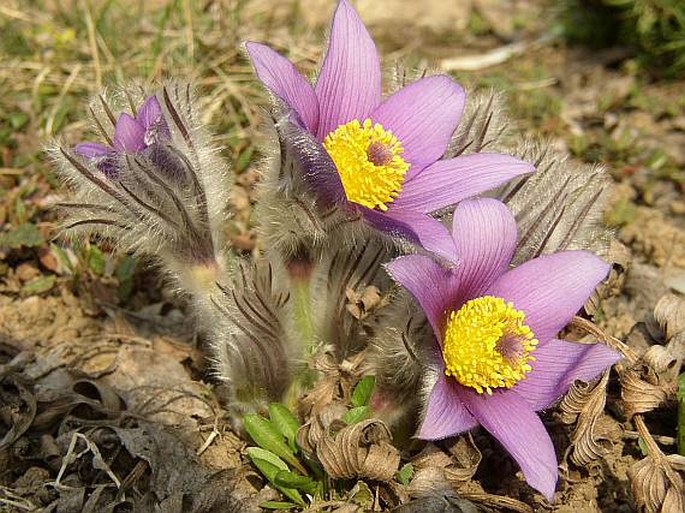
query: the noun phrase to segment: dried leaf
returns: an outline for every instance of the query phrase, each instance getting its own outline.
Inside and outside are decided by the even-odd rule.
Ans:
[[[380,481],[392,481],[400,462],[400,453],[391,443],[391,435],[386,425],[381,421],[374,419],[369,419],[342,429],[333,435],[329,434],[321,439],[316,447],[316,455],[328,475],[334,478],[367,478]]]
[[[37,408],[37,402],[31,386],[19,377],[10,374],[6,376],[0,376],[0,428],[4,434],[0,442],[0,451],[10,446],[29,429],[35,419]]]
[[[424,496],[397,507],[391,513],[478,513],[478,509],[475,504],[466,499],[459,497],[451,491],[442,491],[440,493]]]
[[[361,320],[366,318],[377,310],[387,305],[390,301],[388,297],[382,295],[378,287],[372,285],[364,288],[363,292],[359,293],[349,287],[346,291],[346,296],[349,301],[346,306],[347,311],[356,319]]]
[[[482,458],[482,454],[476,446],[472,438],[470,432],[465,436],[459,437],[447,447],[454,462],[445,469],[447,479],[454,487],[459,486],[468,481],[474,476]]]
[[[661,297],[654,308],[654,317],[664,333],[667,342],[676,335],[685,331],[685,299],[675,294],[670,293]]]
[[[345,424],[340,420],[347,410],[343,403],[335,401],[330,403],[318,413],[314,415],[298,430],[297,437],[297,441],[300,448],[309,456],[315,456],[316,448],[321,440],[326,437],[328,432],[338,427],[342,428]]]
[[[611,423],[601,420],[606,402],[606,388],[610,371],[606,370],[599,381],[593,385],[580,382],[575,383],[560,403],[561,419],[566,424],[577,423],[571,435],[571,442],[564,459],[569,457],[574,464],[582,466],[602,457],[607,451],[612,442],[611,429]]]
[[[678,426],[677,430],[678,432],[678,450],[679,454],[685,456],[685,373],[680,375],[678,383]]]
[[[409,486],[409,494],[413,497],[419,497],[426,494],[433,494],[446,488],[457,489],[469,481],[475,473],[482,458],[480,451],[476,447],[470,434],[454,439],[447,447],[449,454],[432,444],[427,445],[425,449],[412,461],[415,471],[414,477]]]
[[[626,416],[631,417],[638,413],[645,413],[654,410],[666,402],[671,395],[675,393],[675,384],[663,381],[653,367],[646,364],[640,364],[626,370],[621,376],[621,396],[623,399],[623,406]]]
[[[632,465],[628,472],[630,478],[633,495],[639,507],[646,513],[665,513],[685,511],[685,485],[682,477],[676,468],[685,469],[685,457],[678,455],[665,456],[657,445],[646,427],[640,415],[634,418],[639,432],[647,447],[648,456],[642,460]]]
[[[533,513],[534,511],[532,507],[518,500],[509,497],[483,493],[463,493],[462,496],[466,499],[485,505],[487,507],[492,507],[507,511],[522,513]]]
[[[450,488],[445,473],[445,469],[453,463],[452,458],[439,448],[430,442],[412,461],[414,468],[414,476],[409,485],[408,492],[411,497],[420,497],[437,493]]]
[[[684,357],[673,350],[670,342],[667,346],[654,345],[647,350],[642,357],[643,363],[653,369],[658,376],[660,382],[674,381],[674,373],[678,372],[680,368],[679,361]],[[672,343],[677,337],[671,339]]]

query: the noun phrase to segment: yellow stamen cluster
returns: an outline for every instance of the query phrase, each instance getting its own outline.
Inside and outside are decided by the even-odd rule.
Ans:
[[[361,123],[357,119],[339,126],[325,137],[323,144],[334,162],[339,173],[348,200],[370,208],[377,208],[384,211],[388,209],[388,204],[398,196],[406,173],[410,166],[401,156],[404,150],[400,142],[389,130],[385,130],[382,125],[367,119]]]
[[[453,377],[462,385],[474,388],[479,393],[486,392],[492,395],[492,389],[500,387],[510,388],[533,369],[528,362],[536,360],[530,354],[538,343],[531,329],[524,322],[526,315],[501,297],[483,296],[466,302],[458,311],[452,311],[448,320],[444,339],[443,356],[446,367],[445,374]]]

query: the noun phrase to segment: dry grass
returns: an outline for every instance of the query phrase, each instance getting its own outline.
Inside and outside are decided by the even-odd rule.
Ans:
[[[0,115],[4,127],[0,132],[0,146],[30,144],[25,150],[38,150],[38,140],[58,134],[70,141],[79,140],[86,129],[85,112],[86,98],[105,87],[133,80],[148,86],[170,76],[191,78],[203,93],[200,100],[205,123],[210,124],[230,157],[237,161],[249,145],[259,121],[264,96],[253,79],[251,68],[241,50],[240,44],[244,39],[266,40],[286,51],[306,69],[314,67],[318,30],[293,30],[293,6],[283,5],[275,9],[269,1],[195,2],[188,0],[174,0],[166,2],[103,1],[91,2],[84,0],[69,2],[42,1],[31,4],[15,0],[0,6],[0,31],[3,35],[0,45],[0,81],[3,91],[0,101]],[[15,167],[5,162],[3,167]]]

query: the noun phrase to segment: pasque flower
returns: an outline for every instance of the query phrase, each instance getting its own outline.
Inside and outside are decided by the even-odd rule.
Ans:
[[[67,148],[57,142],[48,150],[71,191],[69,200],[59,204],[65,213],[62,229],[72,236],[98,236],[112,241],[125,251],[135,252],[157,259],[169,274],[187,291],[203,294],[216,288],[216,275],[224,266],[222,231],[227,188],[225,168],[203,131],[195,122],[191,85],[178,82],[165,83],[154,95],[141,97],[138,87],[124,88],[114,92],[113,98],[120,100],[115,104],[108,103],[104,95],[99,95],[91,105],[91,111],[105,143],[85,142]],[[125,97],[133,112],[113,116]]]
[[[446,74],[421,78],[383,100],[381,93],[381,74],[378,54],[374,43],[356,12],[346,0],[340,0],[331,25],[328,48],[314,86],[302,76],[290,61],[262,44],[247,42],[246,47],[260,81],[290,110],[288,134],[304,144],[292,144],[295,152],[300,151],[304,178],[320,197],[361,213],[366,221],[380,230],[406,237],[444,256],[452,255],[451,240],[443,226],[432,219],[428,214],[499,185],[516,176],[534,171],[533,166],[507,155],[478,153],[440,161],[464,111],[465,95],[463,88]]]
[[[94,142],[85,142],[75,145],[74,152],[94,161],[99,169],[109,176],[116,174],[116,160],[118,154],[127,152],[132,153],[143,151],[161,139],[168,139],[170,135],[168,126],[163,116],[159,102],[155,96],[149,96],[144,101],[134,116],[127,113],[121,113],[116,121],[111,146]]]
[[[418,437],[427,440],[442,439],[481,425],[497,439],[520,465],[529,484],[551,499],[558,475],[556,457],[551,440],[535,411],[546,408],[559,399],[576,379],[590,380],[620,358],[616,352],[601,344],[587,345],[568,342],[555,337],[583,305],[596,286],[608,274],[609,266],[596,256],[586,251],[567,251],[535,258],[513,269],[508,269],[517,243],[517,231],[513,216],[503,204],[491,198],[467,199],[456,207],[453,220],[454,245],[460,259],[458,267],[446,269],[428,257],[420,255],[404,256],[386,265],[391,276],[410,291],[420,304],[432,326],[439,349],[434,360],[439,375],[430,393]]]

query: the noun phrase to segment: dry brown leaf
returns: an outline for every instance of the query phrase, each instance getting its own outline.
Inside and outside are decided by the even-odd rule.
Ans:
[[[465,499],[458,496],[451,490],[446,489],[432,494],[423,496],[402,505],[392,510],[392,513],[477,513],[480,511],[475,504]]]
[[[413,497],[419,497],[446,489],[458,489],[471,479],[475,473],[482,458],[480,451],[476,447],[470,434],[453,439],[447,447],[449,454],[432,444],[427,445],[422,452],[411,461],[414,468],[414,476],[409,485],[408,492]]]
[[[612,349],[622,354],[631,364],[638,360],[638,354],[624,343],[616,338],[611,336],[606,333],[598,326],[588,320],[578,316],[574,316],[571,321],[570,326],[572,329],[576,329],[593,336],[597,340],[603,343]],[[579,340],[578,343],[586,343]]]
[[[445,469],[446,476],[449,482],[456,487],[470,480],[475,473],[482,458],[482,454],[475,445],[470,433],[466,435],[458,438],[448,447],[448,449],[453,458],[453,463]]]
[[[349,301],[346,306],[347,311],[358,320],[362,320],[389,303],[389,298],[382,295],[378,287],[372,285],[364,288],[363,292],[360,293],[351,288],[346,289],[346,296]]]
[[[669,346],[654,345],[647,350],[642,357],[642,360],[661,377],[665,373],[673,369],[678,359]]]
[[[669,293],[661,297],[654,309],[654,317],[664,333],[667,342],[676,335],[685,331],[685,301],[682,297],[672,293]]]
[[[0,452],[15,443],[29,428],[34,421],[37,410],[37,401],[33,389],[33,384],[19,375],[15,375],[8,366],[0,368],[0,433],[4,433],[0,441]],[[8,375],[1,375],[3,368],[9,371]]]
[[[333,478],[367,478],[379,481],[390,481],[397,471],[400,461],[400,453],[391,443],[391,433],[384,423],[376,419],[369,419],[344,428],[333,435],[329,433],[320,440],[316,447],[316,455],[328,475]]]
[[[487,507],[492,507],[507,511],[522,513],[533,513],[534,511],[532,507],[518,500],[509,497],[483,493],[463,493],[462,497],[471,501],[485,505]]]
[[[647,429],[641,416],[637,415],[635,421],[638,430],[647,447],[648,456],[642,460],[632,465],[628,472],[630,478],[633,495],[639,507],[646,513],[668,513],[685,511],[685,485],[682,477],[677,470],[685,470],[685,457],[676,454],[665,456],[656,443]]]
[[[322,375],[309,393],[299,401],[299,412],[305,418],[314,417],[327,408],[329,404],[337,400],[348,401],[354,387],[360,378],[362,371],[361,365],[364,360],[366,353],[362,351],[340,362],[332,353],[324,353],[317,357],[312,364],[313,368]]]
[[[450,487],[445,474],[445,469],[453,463],[452,458],[439,448],[433,444],[429,443],[411,462],[414,469],[414,475],[408,487],[408,492],[411,497],[422,497],[440,490],[449,489]]]
[[[621,395],[624,404],[623,406],[626,416],[631,417],[638,413],[645,413],[653,410],[659,407],[675,393],[675,383],[663,380],[659,374],[650,366],[646,364],[640,364],[625,371],[621,376]]]
[[[304,425],[299,428],[297,435],[298,444],[307,455],[312,456],[316,453],[316,448],[321,440],[325,437],[329,430],[335,429],[336,423],[339,428],[345,427],[340,419],[348,409],[342,402],[334,401],[322,408],[321,411],[311,417]]]
[[[612,442],[611,432],[613,427],[610,422],[600,420],[603,415],[606,399],[606,388],[610,371],[606,370],[596,385],[576,382],[560,403],[561,421],[568,424],[577,423],[570,437],[570,444],[566,452],[564,459],[570,458],[575,465],[583,466],[603,456],[607,451]]]

